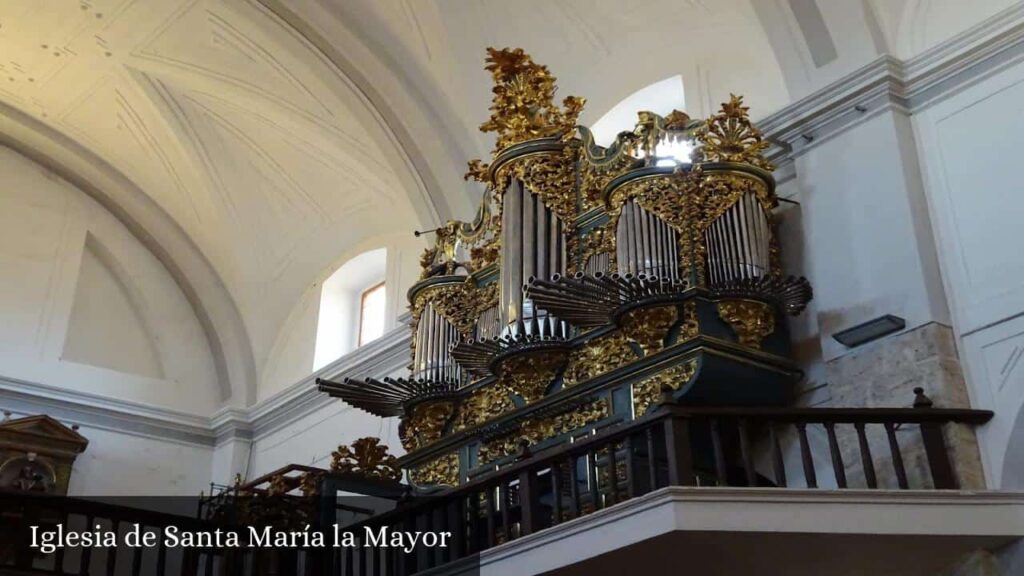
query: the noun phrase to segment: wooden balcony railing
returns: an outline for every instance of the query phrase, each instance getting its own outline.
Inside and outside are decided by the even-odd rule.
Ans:
[[[150,574],[211,575],[257,574],[408,575],[455,562],[474,563],[479,552],[667,486],[753,486],[787,488],[850,487],[910,489],[955,489],[959,486],[943,430],[952,424],[979,425],[993,417],[990,411],[934,408],[918,389],[914,408],[763,408],[663,406],[638,420],[611,427],[586,438],[534,454],[525,451],[519,460],[434,496],[403,499],[394,509],[345,527],[357,536],[357,547],[277,550],[156,549],[152,550],[74,550],[74,557],[66,557],[63,548],[45,558],[27,553],[23,545],[5,557],[0,552],[0,572],[22,574]],[[0,518],[57,523],[101,524],[106,528],[138,523],[157,530],[172,524],[184,530],[215,528],[208,521],[77,499],[25,496],[21,505],[0,514]],[[365,538],[365,530],[444,531],[453,533],[447,548],[419,547],[409,555],[394,547],[373,547]],[[321,524],[331,524],[338,508],[334,495],[339,484],[327,474],[322,489]],[[913,462],[926,461],[926,465],[907,466],[907,450],[914,450]]]
[[[421,549],[407,556],[391,548],[356,547],[331,551],[331,573],[346,576],[368,574],[410,574],[472,556],[476,553],[667,486],[744,486],[817,488],[819,473],[808,432],[817,426],[824,434],[835,487],[843,489],[850,487],[845,460],[852,448],[842,449],[840,438],[855,438],[864,488],[880,488],[876,463],[887,461],[895,477],[895,489],[957,489],[957,483],[942,429],[952,423],[979,425],[993,417],[991,411],[933,408],[918,388],[914,408],[745,408],[664,406],[640,419],[538,454],[525,454],[521,460],[430,499],[413,501],[351,527],[357,534],[365,527],[395,530],[452,531],[452,545],[446,549]],[[917,428],[928,466],[921,484],[912,486],[896,431],[911,426]],[[780,439],[786,433],[794,434],[798,445],[800,469],[786,470]],[[755,451],[767,456],[770,477],[760,475],[755,459]],[[885,454],[873,454],[868,435],[884,438]],[[768,445],[755,450],[754,438]]]

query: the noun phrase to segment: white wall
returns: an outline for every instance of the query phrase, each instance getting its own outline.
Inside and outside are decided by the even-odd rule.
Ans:
[[[815,292],[815,304],[821,348],[825,362],[849,352],[830,336],[836,332],[887,313],[905,318],[908,330],[929,322],[949,323],[916,157],[908,118],[887,110],[797,157],[796,164],[804,240],[802,258]]]
[[[338,399],[302,419],[255,441],[253,445],[248,477],[251,479],[291,463],[330,468],[331,454],[341,444],[349,444],[358,438],[370,436],[381,438],[393,454],[403,454],[397,431],[398,420],[394,418],[383,419],[351,407]]]
[[[156,258],[115,218],[85,194],[38,165],[7,148],[0,148],[0,325],[0,376],[44,384],[50,392],[64,390],[99,398],[132,402],[175,412],[209,415],[219,406],[220,394],[212,357],[202,328],[180,289]],[[77,459],[69,491],[76,495],[195,494],[210,481],[211,447],[133,435],[115,429],[83,425],[80,432],[90,440],[89,448]],[[0,402],[10,409],[12,402],[0,393]]]
[[[143,432],[87,424],[97,418],[64,419],[82,424],[81,433],[91,441],[72,474],[71,492],[78,495],[193,494],[209,489],[211,479],[228,483],[237,471],[250,478],[292,462],[327,466],[337,445],[365,436],[381,436],[398,451],[397,421],[385,421],[335,402],[251,440],[228,437],[213,447],[213,417],[221,405],[213,359],[198,320],[175,282],[153,255],[113,216],[78,189],[9,149],[0,148],[0,270],[0,375],[14,382],[42,384],[41,393],[59,404],[67,401],[107,406],[130,413],[133,405],[147,406],[146,416],[194,423],[184,439],[160,439],[161,427],[143,426]],[[297,304],[265,367],[260,399],[266,401],[281,391],[309,393],[321,285],[318,281]],[[404,232],[379,240],[389,256],[379,269],[388,283],[387,329],[394,329],[406,307],[405,292],[418,276],[418,258],[424,241]],[[45,409],[48,399],[36,398],[33,412],[59,413],[60,408]],[[0,406],[11,407],[20,396],[0,391]],[[372,248],[363,244],[352,249],[356,253]],[[252,426],[259,426],[248,414],[242,417]],[[209,432],[202,433],[203,422],[209,422]],[[338,264],[353,256],[345,253]],[[64,389],[70,396],[59,401]]]
[[[0,257],[0,375],[197,414],[211,414],[221,402],[218,381],[206,337],[189,303],[164,266],[112,215],[79,190],[38,165],[5,147],[0,150]]]
[[[988,18],[998,15],[1000,11],[1020,6],[1020,0],[979,0],[968,2],[961,0],[868,0],[871,10],[891,51],[900,58],[908,58],[951,39],[966,29]]]
[[[194,444],[152,439],[83,425],[78,431],[89,440],[88,448],[76,459],[68,492],[72,496],[198,495],[201,490],[209,493],[213,448]]]
[[[1008,488],[1024,488],[1024,421],[1019,417],[1024,403],[1024,370],[1020,361],[1024,351],[1024,259],[1020,254],[1024,241],[1024,190],[1019,173],[1020,151],[1024,145],[1024,65],[1019,64],[1002,71],[935,104],[914,117],[925,167],[929,203],[935,223],[944,280],[948,289],[953,318],[974,406],[996,411],[993,420],[978,432],[990,485]]]

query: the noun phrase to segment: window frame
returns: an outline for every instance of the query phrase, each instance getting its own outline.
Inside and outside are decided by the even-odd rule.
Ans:
[[[360,347],[364,344],[363,339],[363,329],[366,297],[370,294],[381,289],[385,289],[386,280],[381,280],[381,281],[368,287],[361,292],[359,302],[359,320],[357,330],[356,347]],[[385,294],[385,306],[386,304],[386,292]]]

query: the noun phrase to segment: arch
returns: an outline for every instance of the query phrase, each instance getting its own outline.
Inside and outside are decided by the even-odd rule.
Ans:
[[[973,2],[964,2],[960,0],[903,0],[889,4],[889,0],[870,0],[879,13],[887,8],[891,13],[898,9],[891,5],[902,6],[902,10],[892,15],[887,23],[891,45],[897,56],[904,58],[910,58],[949,39],[966,30],[989,19],[1003,20],[1003,14],[1016,7],[1020,8],[1020,0],[980,0]]]
[[[407,190],[416,192],[410,198],[424,227],[436,227],[451,218],[470,218],[478,202],[473,187],[463,181],[462,175],[466,161],[482,154],[483,150],[465,143],[477,142],[475,134],[467,130],[440,88],[423,76],[411,78],[417,71],[404,69],[400,63],[415,61],[411,56],[392,52],[403,49],[403,43],[387,39],[388,28],[368,20],[366,15],[358,12],[356,3],[309,3],[291,4],[277,0],[258,0],[259,4],[287,25],[311,47],[324,56],[350,90],[352,94],[342,94],[348,105],[368,112],[363,125],[374,139]],[[378,41],[371,32],[383,33],[385,37]]]
[[[62,351],[61,358],[160,379],[165,379],[164,361],[157,343],[159,334],[146,313],[141,289],[133,281],[131,275],[108,247],[90,231],[86,233],[75,293]],[[101,339],[95,335],[109,333]]]

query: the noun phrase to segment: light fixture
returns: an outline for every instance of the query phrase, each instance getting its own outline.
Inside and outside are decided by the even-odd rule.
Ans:
[[[904,329],[906,324],[903,318],[890,314],[886,314],[833,334],[833,339],[847,347],[852,348]]]

